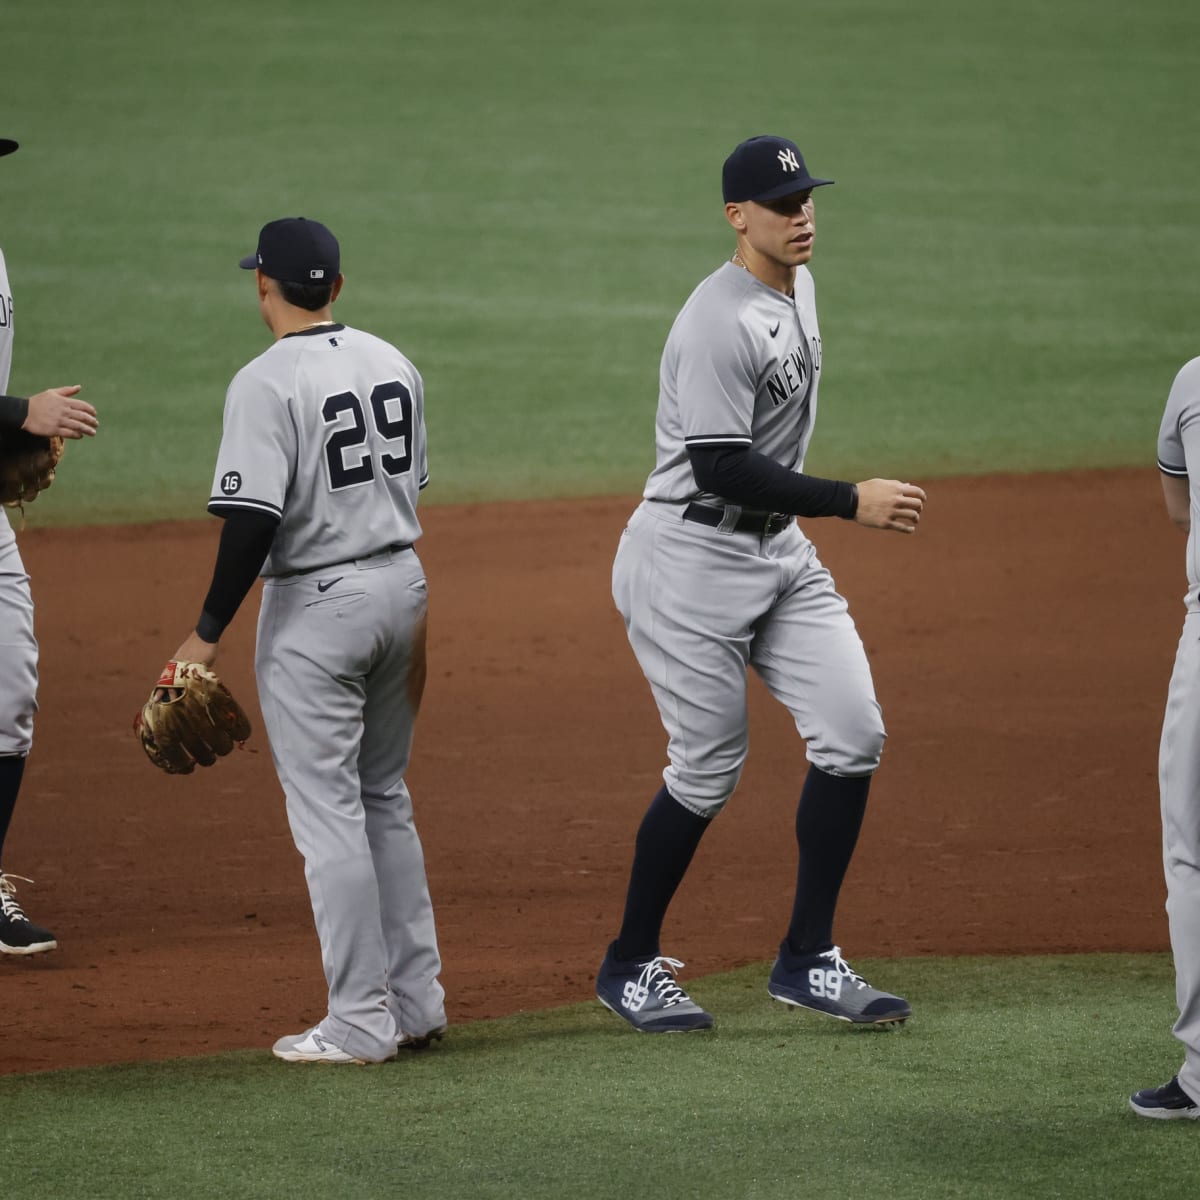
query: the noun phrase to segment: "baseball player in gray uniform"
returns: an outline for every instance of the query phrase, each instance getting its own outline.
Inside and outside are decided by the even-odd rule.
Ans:
[[[412,363],[393,345],[333,320],[331,308],[342,287],[339,244],[325,225],[303,218],[285,218],[263,226],[256,253],[239,264],[256,272],[259,308],[276,341],[237,374],[229,387],[209,510],[225,519],[212,584],[195,629],[173,657],[211,664],[222,633],[260,572],[264,578],[255,663],[260,703],[295,842],[303,858],[328,987],[328,1012],[312,1029],[277,1041],[273,1053],[288,1062],[365,1063],[393,1059],[399,1047],[419,1048],[442,1036],[446,1022],[434,917],[405,777],[425,675],[426,579],[413,545],[422,533],[415,507],[428,478],[422,378]]]
[[[1169,930],[1176,971],[1176,995],[1180,1014],[1173,1031],[1184,1047],[1184,1062],[1177,1075],[1165,1084],[1139,1091],[1130,1098],[1131,1108],[1140,1116],[1162,1119],[1200,1119],[1200,757],[1196,754],[1200,741],[1200,537],[1196,528],[1200,509],[1200,357],[1181,368],[1170,390],[1159,432],[1157,454],[1167,515],[1188,535],[1186,613],[1169,689],[1160,745],[1159,783]]]
[[[735,790],[748,749],[746,677],[751,666],[794,717],[810,763],[795,818],[800,854],[794,909],[767,986],[774,999],[859,1024],[890,1025],[911,1015],[906,1000],[874,988],[847,964],[832,936],[834,908],[857,839],[885,734],[863,646],[841,596],[794,517],[842,517],[876,529],[915,533],[925,497],[919,486],[876,478],[856,485],[802,474],[815,420],[822,359],[812,277],[807,268],[815,238],[813,190],[832,181],[811,177],[794,141],[764,135],[739,144],[723,165],[724,213],[736,236],[736,253],[694,290],[673,324],[662,356],[656,430],[656,465],[621,539],[613,567],[613,594],[635,654],[652,690],[668,737],[669,766],[638,831],[622,926],[600,965],[596,987],[600,1001],[640,1032],[680,1032],[710,1028],[714,1021],[676,982],[681,961],[661,955],[660,934],[666,911],[704,832]]]
[[[6,515],[0,515],[0,681],[0,839],[0,865],[4,861],[4,844],[20,790],[27,756],[31,749],[36,702],[38,648],[34,633],[30,580],[24,568],[13,531]],[[6,395],[13,355],[14,305],[4,257],[0,250],[0,438],[5,429],[21,429],[34,434],[77,439],[96,434],[97,418],[94,406],[78,398],[79,386],[53,388],[26,398]],[[30,921],[17,901],[15,880],[24,877],[5,874],[0,866],[0,953],[15,955],[37,954],[57,948],[54,934]],[[0,156],[11,154],[19,148],[16,141],[0,138]]]

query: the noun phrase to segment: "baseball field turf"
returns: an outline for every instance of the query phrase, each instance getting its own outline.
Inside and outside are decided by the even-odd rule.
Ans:
[[[875,979],[901,974],[921,1021],[894,1033],[857,1032],[786,1010],[766,997],[759,967],[698,982],[691,994],[721,1017],[719,1031],[683,1037],[638,1037],[594,1004],[469,1025],[433,1051],[381,1067],[286,1070],[262,1053],[215,1056],[162,1064],[0,1079],[6,1194],[37,1199],[68,1195],[321,1198],[383,1197],[589,1200],[622,1196],[780,1198],[827,1193],[898,1200],[1136,1197],[1177,1200],[1194,1198],[1200,1155],[1191,1123],[1149,1123],[1122,1114],[1111,1080],[1135,1076],[1163,1053],[1171,973],[1163,956],[1093,956],[1028,959],[928,959],[868,964]],[[40,1145],[46,1129],[57,1130],[60,1149]]]
[[[301,213],[327,221],[341,238],[347,284],[338,315],[399,343],[425,374],[433,481],[423,504],[636,493],[651,463],[657,360],[668,325],[690,288],[728,252],[716,171],[734,142],[759,131],[795,136],[814,171],[838,182],[818,195],[816,277],[828,371],[809,470],[851,479],[1152,464],[1158,416],[1175,369],[1198,352],[1200,9],[1181,0],[966,4],[945,0],[719,4],[712,0],[565,5],[447,0],[437,5],[210,0],[203,7],[68,1],[10,6],[0,17],[1,134],[23,142],[0,174],[0,235],[20,314],[11,391],[78,382],[102,414],[102,435],[69,451],[62,480],[28,514],[31,527],[203,518],[228,378],[266,344],[248,280],[235,266],[268,218]],[[1127,1091],[1166,1080],[1177,1066],[1169,957],[1158,955],[882,960],[866,964],[880,980],[900,980],[920,1017],[896,1035],[860,1035],[788,1014],[765,998],[758,968],[688,981],[694,997],[721,1015],[713,1037],[640,1039],[593,1004],[463,1025],[434,1053],[375,1070],[289,1070],[257,1050],[209,1058],[0,1078],[0,1197],[789,1197],[1194,1197],[1200,1189],[1200,1142],[1191,1123],[1138,1122],[1122,1108]]]

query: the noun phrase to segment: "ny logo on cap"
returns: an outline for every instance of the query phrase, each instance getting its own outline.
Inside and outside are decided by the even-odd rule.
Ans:
[[[310,279],[323,279],[325,275],[324,269],[310,269]]]
[[[790,171],[795,171],[799,170],[800,165],[793,150],[789,148],[785,151],[779,151],[777,156],[784,169]]]

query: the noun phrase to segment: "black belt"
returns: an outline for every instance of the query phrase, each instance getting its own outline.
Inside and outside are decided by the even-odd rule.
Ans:
[[[386,552],[402,552],[412,548],[413,543],[404,543],[402,544],[392,544],[370,554],[309,568],[299,569],[280,574],[274,578],[285,579],[330,570],[348,563],[376,557]]]
[[[754,533],[760,536],[771,537],[783,532],[792,522],[793,518],[786,514],[744,511],[739,516],[733,527],[734,532]],[[726,510],[692,502],[683,510],[682,519],[712,527],[719,527],[725,519]]]

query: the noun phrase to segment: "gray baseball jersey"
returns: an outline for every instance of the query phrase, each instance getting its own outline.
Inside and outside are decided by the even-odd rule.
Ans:
[[[0,249],[0,394],[6,394],[11,369],[13,349],[14,317],[13,300],[3,253]]]
[[[32,746],[33,720],[36,712],[37,666],[37,646],[33,629],[33,607],[28,576],[24,568],[7,512],[0,514],[0,630],[0,679],[5,680],[0,692],[0,755],[27,754]],[[14,330],[14,306],[4,256],[0,250],[0,394],[7,393],[13,354]]]
[[[668,337],[662,358],[656,428],[657,458],[641,503],[626,527],[613,565],[613,596],[639,664],[652,689],[668,739],[667,790],[685,808],[710,817],[721,809],[737,785],[748,748],[746,673],[751,666],[795,719],[811,762],[833,775],[868,776],[877,767],[885,735],[866,656],[847,607],[809,541],[794,521],[772,536],[695,523],[686,514],[690,500],[721,506],[724,499],[700,493],[687,454],[688,445],[744,444],[793,470],[800,470],[813,430],[822,357],[812,278],[804,266],[796,270],[794,299],[768,287],[743,269],[729,262],[705,279],[686,302]]]
[[[673,323],[661,360],[659,403],[656,424],[656,465],[643,492],[647,500],[720,500],[698,491],[686,448],[716,444],[743,444],[794,471],[801,471],[816,417],[821,350],[812,276],[805,266],[796,270],[794,300],[767,286],[733,263],[725,263],[695,289]]]
[[[414,543],[422,532],[416,515],[417,493],[428,482],[422,380],[414,365],[391,344],[355,328],[330,326],[283,338],[237,373],[227,393],[223,435],[208,509],[216,514],[234,507],[265,512],[281,519],[263,575],[274,576],[368,555],[394,543]]]
[[[1192,1098],[1200,1098],[1200,760],[1195,752],[1200,743],[1200,471],[1200,357],[1182,367],[1170,391],[1158,437],[1158,464],[1165,474],[1189,480],[1191,520],[1186,552],[1188,587],[1185,601],[1187,610],[1170,683],[1160,745],[1159,778],[1168,921],[1175,964],[1179,1018],[1173,1030],[1185,1049],[1185,1061],[1179,1072],[1179,1083]]]
[[[405,779],[423,682],[427,591],[422,565],[411,545],[422,533],[416,515],[419,488],[427,479],[423,386],[420,375],[400,350],[360,330],[325,324],[284,337],[237,374],[229,390],[210,509],[219,514],[239,507],[280,517],[266,565],[255,661],[261,707],[295,842],[303,857],[328,986],[328,1009],[320,1033],[356,1057],[377,1061],[394,1055],[401,1036],[420,1037],[445,1024],[441,967],[424,862]]]
[[[1188,479],[1193,515],[1200,513],[1200,452],[1200,357],[1188,362],[1177,374],[1169,393],[1158,435],[1157,457],[1160,470],[1167,475]],[[1187,548],[1188,589],[1185,601],[1189,613],[1200,613],[1200,534],[1197,530],[1197,521],[1193,520],[1189,534]]]

